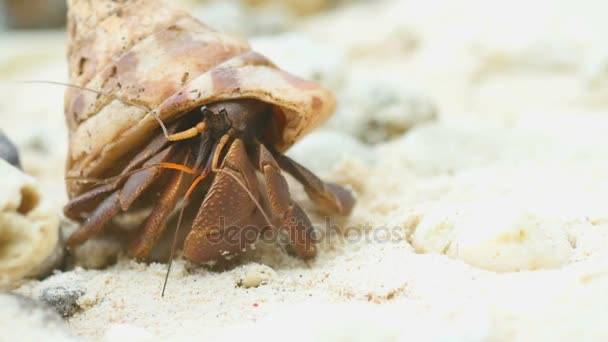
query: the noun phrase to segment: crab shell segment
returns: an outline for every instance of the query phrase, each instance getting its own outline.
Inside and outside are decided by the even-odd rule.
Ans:
[[[272,104],[279,135],[273,143],[276,149],[283,151],[305,134],[326,120],[334,110],[335,98],[329,90],[316,83],[301,79],[280,69],[264,56],[253,51],[247,42],[240,38],[216,32],[182,11],[173,8],[159,0],[112,1],[108,0],[70,0],[68,17],[70,82],[77,86],[100,90],[102,94],[71,87],[66,92],[65,114],[70,131],[70,148],[67,164],[67,178],[108,176],[116,163],[158,132],[159,123],[154,119],[155,114],[165,123],[172,122],[192,109],[218,101],[246,98],[255,99]],[[71,198],[83,191],[82,184],[69,179],[67,186]]]

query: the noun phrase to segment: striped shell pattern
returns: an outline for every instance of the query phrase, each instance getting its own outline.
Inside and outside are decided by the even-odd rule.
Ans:
[[[315,83],[303,80],[280,69],[265,57],[253,51],[247,42],[240,38],[214,31],[182,10],[178,10],[159,0],[69,0],[68,27],[69,40],[68,53],[70,83],[78,87],[100,90],[104,95],[72,87],[66,92],[65,113],[70,132],[67,177],[98,177],[110,175],[112,164],[149,139],[160,124],[154,119],[154,113],[164,122],[171,122],[192,108],[220,100],[250,98],[270,103],[274,106],[276,119],[282,126],[280,138],[274,145],[281,152],[290,146],[303,135],[327,119],[334,109],[335,100],[330,91]],[[77,196],[84,188],[77,182],[68,180],[69,197]]]

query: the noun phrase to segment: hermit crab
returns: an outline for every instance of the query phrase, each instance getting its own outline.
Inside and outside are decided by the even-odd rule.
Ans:
[[[303,80],[280,69],[265,57],[253,51],[245,40],[212,30],[186,13],[159,0],[70,0],[68,16],[68,60],[71,87],[66,90],[65,113],[70,132],[66,179],[70,200],[64,208],[65,215],[83,223],[67,240],[67,247],[74,247],[107,230],[113,220],[137,208],[151,208],[136,232],[124,235],[129,240],[128,253],[134,258],[146,260],[166,229],[170,215],[192,215],[192,221],[182,246],[184,257],[195,263],[211,262],[223,256],[237,254],[253,243],[266,228],[286,233],[290,247],[299,258],[308,259],[315,256],[314,229],[306,213],[291,197],[283,170],[301,183],[311,200],[327,213],[349,215],[355,201],[350,191],[338,185],[324,182],[298,163],[283,154],[295,141],[328,118],[335,106],[333,94],[318,84]]]

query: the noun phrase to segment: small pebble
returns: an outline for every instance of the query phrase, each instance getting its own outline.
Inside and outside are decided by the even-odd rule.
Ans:
[[[341,132],[328,130],[317,130],[306,136],[295,144],[287,153],[288,156],[305,166],[318,175],[322,177],[329,173],[342,162],[346,160],[355,160],[370,164],[375,158],[369,147],[350,135]]]
[[[79,310],[78,299],[85,293],[84,289],[60,286],[45,288],[40,295],[40,300],[55,309],[58,313],[64,317],[69,317]]]
[[[258,286],[266,284],[276,277],[276,273],[270,266],[254,263],[252,263],[241,267],[238,273],[236,282],[238,286],[246,288],[258,287]]]

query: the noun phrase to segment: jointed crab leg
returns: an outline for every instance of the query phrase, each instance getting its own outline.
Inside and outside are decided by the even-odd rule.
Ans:
[[[185,174],[181,172],[174,175],[169,183],[159,198],[150,215],[147,219],[139,234],[131,244],[129,251],[130,255],[138,259],[143,259],[147,258],[151,250],[165,230],[168,217],[176,206],[183,193],[182,188],[185,178]],[[201,174],[196,177],[185,193],[180,214],[180,218],[183,213],[184,207],[189,199],[192,192],[201,181],[205,179],[211,170],[211,160],[214,152],[209,153],[210,147],[210,141],[207,135],[201,137],[197,158],[193,169],[197,170],[202,162],[207,158],[207,163]],[[189,154],[186,154],[184,165],[188,163]],[[215,151],[215,147],[210,149]]]
[[[111,182],[98,186],[71,199],[64,207],[64,214],[69,218],[78,219],[79,214],[93,209],[98,203],[96,199],[100,196],[118,188],[120,181],[131,175],[131,173],[137,167],[148,160],[155,155],[169,143],[161,133],[156,138],[151,141],[148,145],[131,160],[118,177],[112,177]],[[175,131],[177,125],[172,125],[168,130],[171,132]]]
[[[275,151],[273,155],[281,168],[286,171],[302,184],[309,197],[321,208],[326,208],[329,212],[342,215],[348,215],[351,211],[355,203],[355,199],[351,192],[338,185],[330,183],[325,183],[310,171],[290,158]]]
[[[166,228],[166,224],[170,214],[176,206],[183,193],[183,185],[186,175],[182,172],[177,172],[172,175],[171,179],[162,192],[153,208],[144,225],[138,233],[136,238],[132,242],[129,248],[129,254],[138,259],[143,259],[147,258],[150,252]]]
[[[69,247],[73,247],[83,243],[92,236],[100,232],[104,227],[107,222],[120,212],[120,206],[119,197],[120,193],[118,190],[102,201],[102,202],[91,214],[85,223],[67,239],[66,244]]]
[[[314,229],[310,220],[298,204],[291,199],[287,182],[281,172],[279,166],[269,151],[265,148],[263,144],[260,144],[257,152],[257,169],[264,175],[268,200],[274,217],[280,222],[281,228],[287,232],[291,244],[295,249],[296,254],[303,259],[312,259],[316,254],[316,250],[313,239]]]
[[[91,210],[97,205],[99,204],[96,200],[102,195],[110,192],[116,189],[117,184],[104,184],[104,185],[96,187],[70,200],[64,207],[64,214],[68,217],[74,219],[79,219],[79,215],[84,212],[87,212]]]
[[[71,247],[81,244],[94,235],[102,231],[107,222],[121,211],[127,211],[134,200],[160,176],[161,169],[157,168],[152,169],[148,169],[130,176],[124,185],[123,188],[115,191],[98,206],[91,214],[82,226],[67,239],[66,244]],[[167,148],[149,160],[143,165],[150,164],[156,164],[170,157],[171,148]]]

